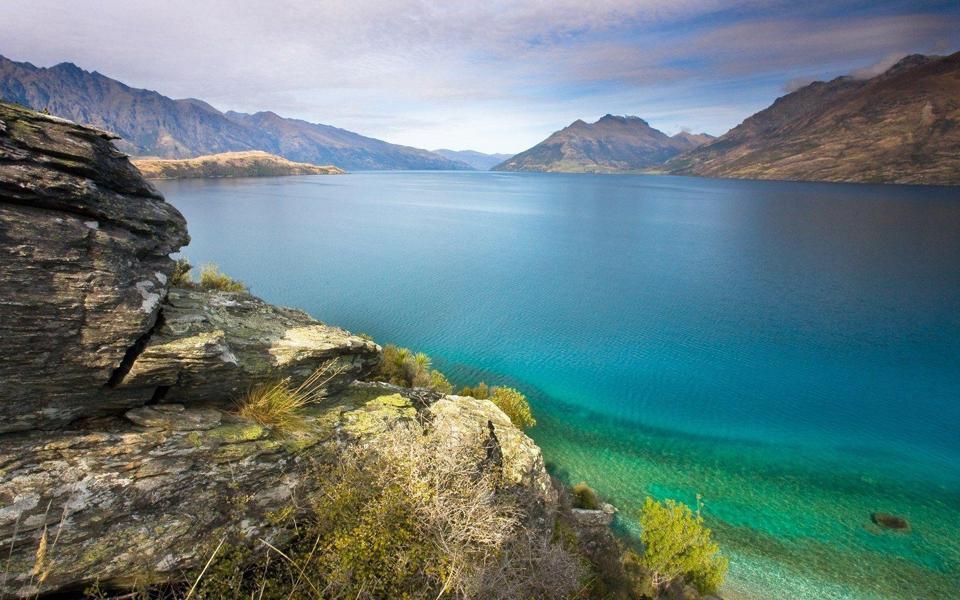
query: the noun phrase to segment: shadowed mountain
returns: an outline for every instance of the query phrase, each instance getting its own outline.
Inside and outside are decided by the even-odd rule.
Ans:
[[[488,154],[470,150],[457,151],[446,149],[438,149],[433,152],[451,160],[461,161],[469,165],[474,169],[485,171],[506,160],[513,156],[512,154],[504,154],[500,153]]]
[[[778,99],[768,108],[755,114],[716,140],[669,161],[665,166],[671,173],[716,177],[798,180],[941,184],[960,184],[960,52],[946,57],[908,56],[882,74],[866,80],[842,77],[826,82],[815,82]]]
[[[295,161],[336,165],[348,169],[468,169],[470,165],[448,159],[425,150],[392,144],[333,127],[280,117],[268,112],[253,114],[223,113],[198,99],[172,99],[153,91],[134,88],[96,72],[88,72],[70,63],[62,63],[49,68],[39,68],[29,63],[15,62],[0,56],[0,98],[115,133],[123,138],[115,143],[122,150],[132,155],[168,158],[185,158],[234,151],[263,150]]]
[[[607,114],[592,125],[579,120],[550,136],[542,142],[494,167],[496,171],[578,172],[623,172],[645,170],[659,165],[670,158],[696,146],[695,136],[687,134],[671,137],[652,127],[643,119],[633,116],[615,116]]]

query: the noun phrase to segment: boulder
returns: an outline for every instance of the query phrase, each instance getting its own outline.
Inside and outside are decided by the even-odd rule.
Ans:
[[[615,516],[617,510],[612,504],[604,503],[601,508],[596,510],[573,508],[571,510],[574,519],[578,527],[583,528],[605,528],[611,525]]]
[[[304,417],[307,427],[295,436],[284,435],[219,409],[160,404],[130,410],[125,416],[83,420],[84,428],[54,433],[35,431],[5,436],[0,444],[0,545],[4,548],[7,592],[20,597],[79,590],[96,580],[107,588],[182,579],[185,573],[202,566],[222,538],[234,546],[263,547],[261,540],[281,544],[286,531],[279,516],[296,514],[323,485],[316,468],[324,461],[334,460],[343,443],[360,442],[404,421],[462,435],[484,435],[491,421],[502,444],[505,484],[536,486],[549,481],[538,447],[512,424],[492,402],[360,382],[308,409]],[[37,552],[46,531],[46,557],[37,568]]]
[[[163,304],[160,318],[127,369],[116,377],[113,393],[136,398],[142,403],[152,399],[194,405],[200,404],[229,406],[256,382],[271,378],[290,378],[295,383],[306,378],[319,368],[328,368],[330,381],[324,386],[328,394],[341,390],[351,382],[368,374],[379,364],[381,348],[373,342],[340,329],[322,324],[301,311],[273,306],[247,293],[208,291],[173,287]]]
[[[105,414],[121,409],[127,401],[102,392],[128,352],[154,324],[167,289],[173,261],[167,256],[189,241],[183,216],[154,190],[111,142],[113,135],[0,102],[0,357],[0,432],[60,426],[82,416]]]

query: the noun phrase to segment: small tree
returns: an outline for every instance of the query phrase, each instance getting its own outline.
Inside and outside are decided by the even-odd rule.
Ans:
[[[502,410],[510,419],[514,426],[522,430],[535,426],[536,422],[533,415],[526,397],[516,389],[508,387],[494,387],[490,400]]]
[[[213,290],[231,292],[243,292],[247,291],[245,285],[223,273],[219,269],[216,264],[210,263],[201,267],[200,276],[200,288],[204,290]]]
[[[651,571],[652,583],[658,590],[681,576],[704,594],[714,593],[723,582],[728,566],[728,559],[719,554],[719,547],[711,538],[711,531],[703,525],[703,519],[684,504],[670,500],[660,503],[647,496],[640,518],[641,538],[644,548],[642,559],[643,566]]]
[[[186,287],[192,285],[190,273],[192,266],[187,258],[180,258],[176,260],[170,279],[171,285],[178,287]]]

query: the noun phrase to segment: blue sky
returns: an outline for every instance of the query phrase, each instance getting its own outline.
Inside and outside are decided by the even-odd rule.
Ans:
[[[5,0],[0,25],[0,55],[46,67],[66,60],[137,86],[175,97],[198,97],[223,110],[272,110],[280,114],[339,126],[393,142],[428,148],[469,148],[490,152],[515,152],[525,149],[578,118],[592,121],[606,113],[638,115],[670,134],[686,129],[719,135],[797,85],[850,73],[866,78],[907,53],[949,53],[960,49],[960,1],[878,0],[874,2],[749,0],[581,0],[434,2],[418,0],[309,2],[288,0],[168,0],[164,2]]]

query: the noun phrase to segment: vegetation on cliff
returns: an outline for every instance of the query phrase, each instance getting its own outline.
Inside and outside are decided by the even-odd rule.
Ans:
[[[672,582],[681,578],[695,586],[701,593],[714,593],[723,582],[728,566],[728,560],[719,553],[719,546],[711,539],[711,531],[704,526],[699,510],[695,513],[686,505],[669,500],[662,503],[647,497],[640,516],[641,540],[644,549],[639,562],[649,570],[654,588],[659,591]]]
[[[316,478],[324,483],[322,493],[313,500],[307,517],[296,521],[293,538],[281,547],[269,544],[258,557],[233,550],[216,558],[198,580],[194,598],[335,599],[407,598],[432,600],[441,597],[490,599],[571,598],[578,595],[585,573],[577,555],[550,541],[549,532],[536,524],[543,507],[539,498],[523,486],[504,485],[500,464],[487,460],[489,441],[479,437],[456,438],[403,425],[336,456],[336,460],[317,467]]]
[[[442,373],[432,368],[432,361],[429,356],[422,352],[414,353],[410,349],[388,344],[383,349],[383,358],[378,369],[370,378],[405,387],[425,387],[443,393],[452,393],[452,386]]]

